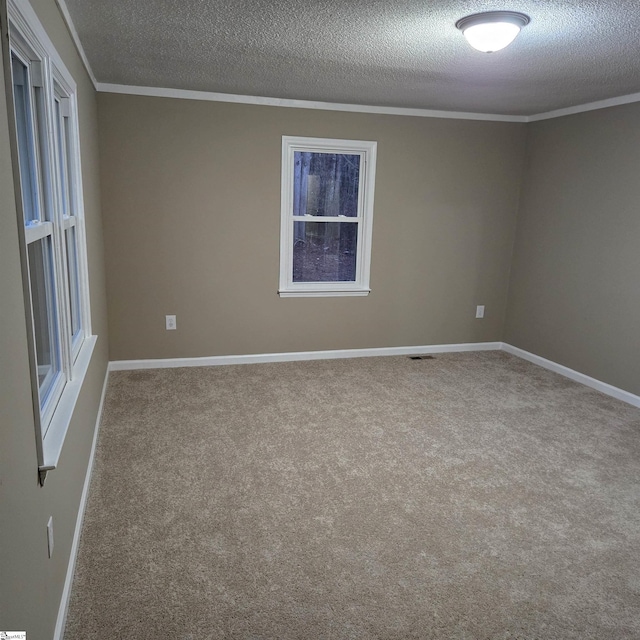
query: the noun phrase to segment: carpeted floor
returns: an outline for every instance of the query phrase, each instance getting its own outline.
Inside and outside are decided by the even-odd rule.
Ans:
[[[369,639],[616,640],[640,638],[640,410],[502,352],[440,354],[430,361],[397,357],[120,372],[111,375],[64,640],[115,639]]]

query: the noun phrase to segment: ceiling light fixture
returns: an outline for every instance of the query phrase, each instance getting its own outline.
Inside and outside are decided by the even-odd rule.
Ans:
[[[480,51],[489,53],[501,50],[510,44],[516,37],[522,28],[530,22],[530,17],[522,13],[507,11],[494,11],[469,15],[457,21],[455,26],[460,29],[471,46]]]

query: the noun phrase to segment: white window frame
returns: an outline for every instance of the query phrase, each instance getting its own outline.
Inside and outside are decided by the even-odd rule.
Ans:
[[[48,471],[57,467],[65,438],[89,365],[97,337],[92,335],[81,166],[76,83],[59,56],[47,34],[27,0],[8,0],[9,32],[9,66],[13,69],[12,56],[26,66],[31,80],[28,92],[35,86],[43,93],[40,114],[40,130],[29,147],[41,160],[32,176],[36,181],[42,212],[46,211],[46,219],[25,223],[21,184],[22,178],[16,181],[16,192],[28,333],[38,466],[42,484]],[[29,245],[44,238],[51,238],[56,322],[50,325],[50,333],[54,332],[59,345],[61,375],[45,398],[40,398],[34,315],[27,254]],[[70,291],[67,255],[67,231],[73,228],[75,232],[75,262],[77,273],[77,287]],[[18,136],[17,130],[15,136],[14,167],[20,175]],[[61,156],[58,128],[63,123],[66,128]],[[71,295],[73,294],[77,331],[72,330]],[[38,126],[35,120],[31,123],[33,132]],[[56,118],[56,101],[61,107]],[[36,108],[32,105],[31,114],[36,115]],[[16,120],[12,110],[9,120]],[[64,189],[68,197],[63,198]]]
[[[282,141],[281,221],[279,296],[287,297],[367,296],[369,292],[373,213],[377,143],[370,141],[283,136]],[[358,213],[356,218],[321,216],[293,216],[294,169],[294,152],[311,152],[359,155],[361,159],[359,178]],[[294,222],[311,220],[317,222],[335,222],[358,225],[356,252],[356,274],[355,281],[345,282],[293,282],[293,271]]]

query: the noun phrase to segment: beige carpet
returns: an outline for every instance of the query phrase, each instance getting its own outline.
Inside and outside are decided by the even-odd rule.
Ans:
[[[112,373],[110,381],[64,640],[114,639],[140,640],[273,639],[613,639],[640,638],[640,410],[501,352],[437,355],[432,361],[394,357]]]

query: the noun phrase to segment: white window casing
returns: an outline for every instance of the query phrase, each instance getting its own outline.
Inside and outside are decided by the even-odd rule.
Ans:
[[[370,266],[377,142],[368,141],[283,136],[282,141],[281,225],[279,295],[285,297],[364,296],[370,294]],[[348,270],[350,276],[342,278],[336,273],[315,278],[311,275],[294,275],[294,247],[305,243],[309,236],[303,239],[297,238],[296,227],[307,230],[307,222],[322,231],[324,237],[329,229],[335,234],[352,224],[355,248],[355,256]],[[295,157],[319,157],[327,153],[332,158],[352,158],[359,159],[357,187],[357,212],[346,212],[341,209],[342,203],[339,197],[334,198],[333,206],[326,206],[320,215],[309,213],[306,208],[312,193],[316,194],[321,183],[334,194],[337,185],[328,178],[305,173],[305,188],[301,186],[300,177],[295,175]],[[299,195],[302,189],[304,202],[304,213],[294,201],[294,189]],[[326,245],[317,250],[317,261],[325,261],[322,252],[331,250]],[[338,252],[346,253],[340,249],[332,248],[334,264],[339,258]],[[341,187],[337,184],[338,196]]]
[[[8,0],[10,65],[12,69],[16,151],[15,165],[20,177],[17,197],[20,223],[21,253],[24,278],[39,472],[42,483],[47,472],[57,466],[64,441],[89,364],[96,340],[91,331],[88,276],[76,87],[75,83],[27,0]]]

